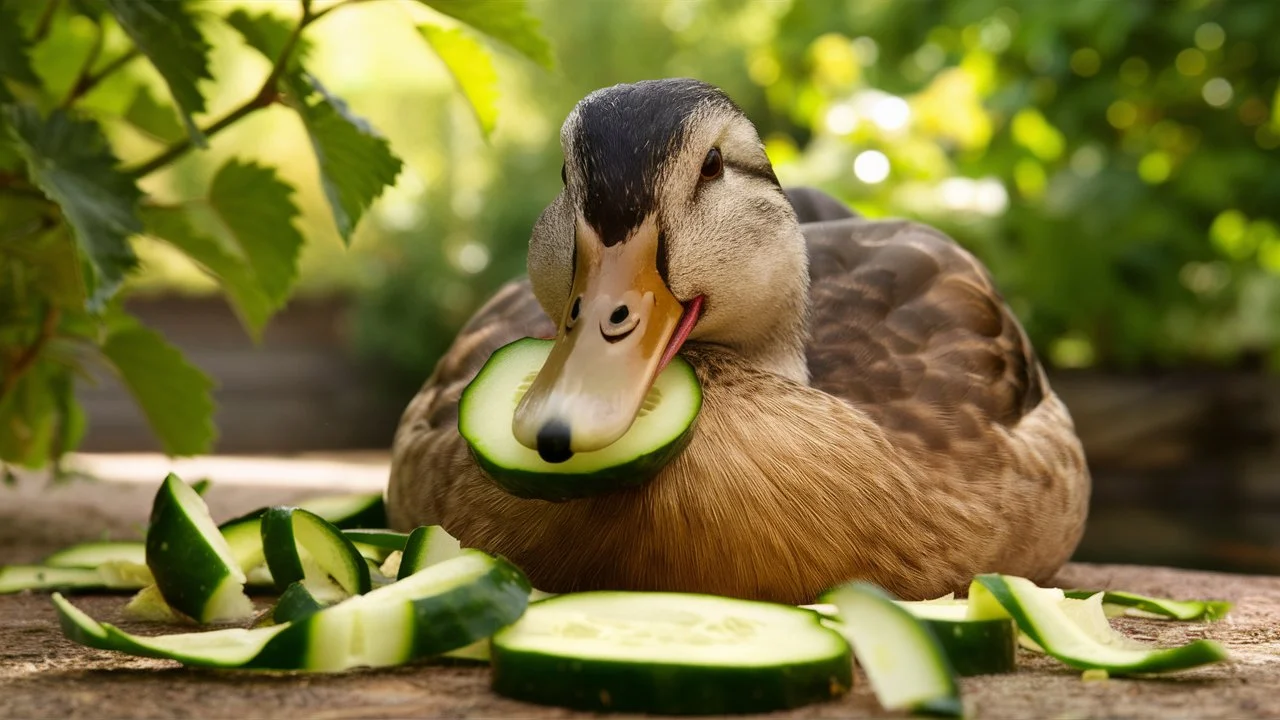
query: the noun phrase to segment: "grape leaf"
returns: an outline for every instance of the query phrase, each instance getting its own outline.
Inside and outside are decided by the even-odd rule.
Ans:
[[[487,138],[494,128],[497,116],[497,87],[498,77],[490,57],[482,44],[468,35],[461,29],[446,29],[431,25],[422,25],[418,29],[447,68],[467,100],[475,115],[483,133]]]
[[[49,387],[55,367],[49,363],[37,361],[25,371],[0,399],[0,461],[33,468],[43,467],[56,427],[56,405]]]
[[[515,50],[546,69],[553,69],[555,62],[551,45],[541,32],[539,20],[529,13],[525,0],[418,0],[436,11],[460,21]]]
[[[171,143],[179,140],[185,131],[179,122],[173,108],[158,101],[147,86],[139,86],[124,115],[125,120],[144,133],[162,142]]]
[[[348,243],[364,212],[386,187],[394,183],[403,166],[402,161],[392,153],[388,142],[362,118],[353,114],[342,100],[329,94],[315,77],[301,73],[289,73],[286,79],[290,92],[289,104],[297,110],[310,137],[320,170],[322,186],[341,237]]]
[[[274,63],[284,49],[293,28],[288,22],[277,16],[267,13],[251,14],[242,9],[237,9],[225,18],[226,22],[240,34],[248,45],[262,54],[270,61]],[[296,42],[290,61],[290,67],[296,66],[305,60],[311,49],[311,43],[305,36],[301,36]]]
[[[303,237],[291,221],[300,214],[292,199],[294,189],[278,177],[272,168],[232,159],[220,168],[210,184],[209,204],[240,247],[267,298],[274,304],[283,304],[296,279],[298,255],[303,244]]]
[[[11,135],[28,166],[33,180],[45,194],[58,203],[75,232],[75,238],[85,255],[92,272],[84,279],[89,288],[89,306],[99,310],[122,282],[126,273],[137,264],[136,257],[128,241],[130,235],[143,229],[136,212],[140,192],[132,178],[118,168],[118,162],[96,122],[73,119],[58,109],[43,121],[36,110],[24,105],[7,105],[4,111]]]
[[[10,2],[0,0],[0,101],[12,100],[12,96],[1,80],[6,78],[34,86],[39,84],[39,78],[34,72],[27,52],[30,45],[18,20],[18,14]]]
[[[210,48],[195,20],[181,0],[101,0],[138,48],[151,62],[164,79],[180,110],[182,119],[192,140],[200,147],[205,147],[204,136],[196,126],[191,116],[206,111],[205,102],[198,87],[199,81],[213,79],[208,66]]]
[[[253,271],[242,258],[231,252],[217,238],[201,233],[185,209],[173,207],[144,208],[141,215],[148,234],[165,241],[182,251],[216,279],[235,307],[243,323],[255,339],[260,339],[262,330],[269,318],[284,303],[273,300],[267,296]]]
[[[131,318],[115,323],[101,350],[114,368],[139,405],[168,455],[194,455],[209,451],[216,435],[212,420],[214,405],[211,395],[213,383],[204,373],[187,362],[179,350],[170,344],[157,332],[143,326]]]

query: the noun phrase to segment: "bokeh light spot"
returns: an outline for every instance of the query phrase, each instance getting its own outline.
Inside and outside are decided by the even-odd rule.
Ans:
[[[1175,65],[1177,69],[1182,75],[1190,77],[1198,76],[1205,71],[1207,63],[1205,56],[1200,50],[1193,48],[1189,48],[1180,52],[1175,61]]]
[[[1073,71],[1078,75],[1084,77],[1090,77],[1097,74],[1101,67],[1101,58],[1098,52],[1092,48],[1080,48],[1073,52],[1070,58],[1070,65]]]
[[[876,150],[869,150],[861,153],[854,159],[853,168],[855,176],[861,181],[868,184],[877,184],[882,182],[888,177],[890,170],[890,161],[884,153]]]
[[[1143,156],[1138,165],[1138,173],[1142,180],[1150,184],[1159,184],[1165,182],[1169,177],[1172,171],[1172,159],[1168,153],[1161,151],[1154,151]]]
[[[1123,130],[1132,126],[1137,119],[1138,113],[1136,106],[1132,103],[1126,100],[1117,100],[1110,105],[1105,113],[1108,121],[1113,127]]]
[[[1217,77],[1207,81],[1202,88],[1202,96],[1209,105],[1220,108],[1226,106],[1231,102],[1234,92],[1230,82],[1223,78]]]
[[[1214,22],[1208,22],[1199,26],[1195,32],[1195,44],[1204,51],[1212,51],[1221,48],[1225,40],[1225,32],[1221,26]]]

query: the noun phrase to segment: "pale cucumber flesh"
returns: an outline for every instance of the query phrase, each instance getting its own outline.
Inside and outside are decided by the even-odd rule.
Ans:
[[[659,450],[677,441],[694,422],[701,407],[701,391],[696,377],[687,362],[677,356],[656,378],[640,413],[626,434],[606,448],[597,451],[577,453],[563,463],[546,463],[535,451],[519,443],[513,434],[512,423],[517,405],[534,377],[545,362],[553,342],[525,338],[498,350],[466,391],[460,406],[459,429],[475,451],[496,466],[537,473],[567,475],[588,474],[624,464]]]

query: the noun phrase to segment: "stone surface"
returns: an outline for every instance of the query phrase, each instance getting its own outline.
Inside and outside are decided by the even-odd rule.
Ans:
[[[470,718],[548,718],[577,716],[570,711],[526,705],[496,697],[490,690],[484,668],[423,666],[319,676],[191,670],[170,662],[137,658],[80,647],[63,638],[47,595],[0,595],[0,718],[264,718],[268,717],[345,718],[435,717]],[[1115,621],[1128,635],[1163,644],[1177,644],[1204,636],[1227,645],[1233,662],[1155,679],[1116,679],[1084,683],[1079,673],[1042,656],[1020,650],[1018,673],[962,681],[968,716],[996,718],[1177,717],[1217,718],[1280,717],[1280,579],[1134,566],[1072,564],[1063,571],[1057,583],[1065,587],[1113,588],[1180,598],[1226,598],[1237,604],[1227,620],[1211,624],[1125,619]],[[30,484],[0,492],[0,563],[30,562],[63,545],[90,539],[138,538],[156,485],[144,483],[84,483],[47,492]],[[317,494],[317,488],[217,484],[208,495],[216,519],[225,519],[252,508]],[[855,690],[841,700],[774,716],[801,718],[846,718],[884,715],[861,676]],[[167,628],[123,621],[120,613],[127,595],[84,595],[72,599],[91,615],[139,633],[155,633]]]

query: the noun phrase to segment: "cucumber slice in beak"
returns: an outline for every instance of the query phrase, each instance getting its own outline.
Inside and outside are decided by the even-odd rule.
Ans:
[[[506,561],[467,549],[459,557],[433,566],[406,579],[351,598],[288,623],[251,629],[238,628],[150,637],[135,636],[94,620],[57,593],[52,597],[65,635],[71,640],[90,647],[141,656],[175,660],[191,666],[237,669],[301,670],[316,672],[335,672],[358,667],[386,667],[467,648],[520,618],[528,604],[529,583],[522,573]]]

